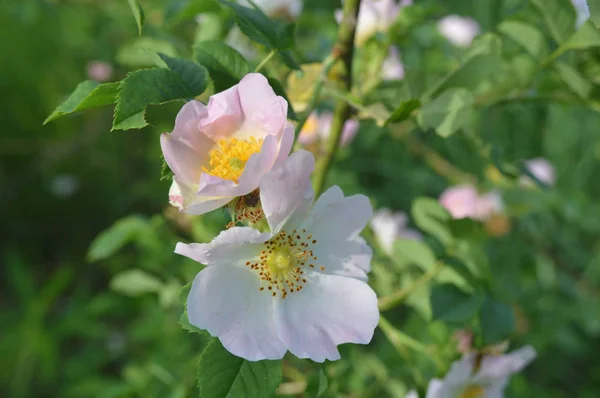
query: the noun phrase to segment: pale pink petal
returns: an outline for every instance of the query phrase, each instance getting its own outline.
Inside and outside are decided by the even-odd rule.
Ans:
[[[282,358],[286,352],[286,348],[278,337],[273,320],[273,305],[274,301],[270,295],[260,291],[260,281],[257,274],[246,268],[229,266],[209,267],[204,269],[196,276],[187,300],[187,310],[190,323],[199,328],[207,330],[211,335],[218,337],[225,348],[233,354],[251,361]]]
[[[492,216],[501,212],[503,208],[503,202],[500,194],[496,191],[492,191],[478,197],[476,204],[475,214],[471,217],[478,220],[486,220]]]
[[[553,186],[556,180],[556,173],[553,165],[547,160],[543,158],[537,158],[529,160],[525,163],[530,173],[543,183],[549,186]],[[530,180],[528,177],[524,177],[525,180]]]
[[[242,127],[243,135],[254,136],[261,138],[265,135],[278,135],[285,126],[287,122],[287,102],[284,98],[277,96],[269,84],[267,79],[261,74],[257,73],[250,73],[243,78],[238,85],[238,89],[241,107],[245,117],[244,126]]]
[[[301,150],[294,153],[280,166],[273,169],[264,175],[259,184],[262,207],[272,232],[279,232],[287,220],[304,201],[305,197],[305,192],[311,188],[310,176],[314,168],[314,156],[309,152]]]
[[[198,184],[189,183],[182,180],[175,175],[169,193],[169,200],[170,204],[176,207],[182,212],[188,214],[202,214],[214,210],[227,204],[232,198],[228,197],[222,198],[214,198],[198,196],[196,192],[198,188]],[[205,173],[201,176],[204,177]]]
[[[447,395],[445,395],[444,384],[442,380],[434,378],[430,380],[429,384],[427,389],[426,398],[447,398]]]
[[[199,134],[199,128],[201,121],[208,117],[208,109],[204,104],[195,100],[193,100],[186,103],[179,112],[176,117],[174,130],[173,130],[172,134],[179,137],[185,137],[193,144],[203,144],[209,142],[203,134]],[[197,134],[204,138],[204,140],[200,142],[195,142]],[[191,145],[197,148],[201,148],[201,146]]]
[[[280,339],[294,355],[300,358],[309,358],[317,362],[322,362],[326,359],[335,360],[341,358],[336,345],[347,343],[369,344],[379,320],[379,314],[375,292],[367,284],[356,279],[318,273],[309,271],[306,275],[307,282],[301,291],[290,294],[284,299],[275,301],[275,326]]]
[[[359,125],[359,121],[352,119],[348,119],[344,124],[342,132],[341,140],[340,145],[345,146],[351,143],[356,135],[358,131]]]
[[[440,204],[448,210],[452,217],[458,219],[468,217],[472,217],[476,215],[476,209],[478,197],[478,191],[471,185],[467,185],[465,184],[452,187],[443,192],[439,199]]]
[[[292,148],[294,140],[295,128],[291,123],[287,122],[281,133],[281,136],[279,144],[279,150],[277,158],[275,162],[275,166],[281,164],[288,156]]]
[[[438,31],[453,44],[459,47],[468,47],[480,31],[479,24],[471,18],[454,15],[450,15],[441,19],[438,23]]]
[[[502,355],[486,355],[482,360],[479,370],[473,380],[478,383],[487,384],[491,383],[496,380],[509,376],[520,371],[532,361],[536,356],[536,351],[530,346],[526,346],[508,354]]]
[[[219,93],[211,96],[208,103],[208,118],[204,119],[199,127],[203,131],[206,136],[215,141],[233,136],[241,127],[244,122],[244,114],[241,106],[239,92],[239,84]]]
[[[270,238],[270,234],[266,233],[262,233],[255,229],[248,227],[235,227],[223,231],[209,243],[192,243],[190,244],[178,243],[175,249],[175,253],[185,256],[208,266],[217,264],[226,265],[239,265],[244,266],[245,262],[259,256],[263,246],[262,244]]]

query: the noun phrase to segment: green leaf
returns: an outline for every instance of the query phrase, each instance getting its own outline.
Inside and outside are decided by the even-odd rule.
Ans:
[[[113,277],[110,283],[110,288],[115,291],[128,296],[135,297],[145,293],[153,293],[158,292],[163,288],[163,284],[161,280],[140,269],[130,269],[119,273]]]
[[[420,126],[424,129],[432,128],[436,130],[437,134],[443,137],[448,137],[460,129],[467,129],[471,126],[473,113],[474,96],[468,90],[464,89],[451,89],[444,92],[438,97],[431,102],[424,105],[421,109],[417,116],[417,120]]]
[[[304,396],[312,398],[318,398],[324,394],[328,387],[328,379],[326,374],[322,366],[319,366],[317,374],[310,378],[307,386],[305,392]]]
[[[555,62],[553,66],[558,73],[561,78],[574,93],[584,100],[588,98],[593,88],[591,83],[575,69],[568,64],[564,62]]]
[[[165,19],[167,24],[171,25],[175,25],[187,20],[195,18],[198,14],[210,12],[218,12],[220,8],[217,0],[181,0],[170,4],[165,13]]]
[[[109,105],[115,103],[119,84],[118,82],[112,83],[99,84],[95,81],[87,80],[78,85],[72,94],[49,115],[44,122],[44,125],[51,121],[72,113],[88,109]]]
[[[421,107],[421,102],[417,99],[413,98],[405,101],[400,104],[392,113],[389,118],[385,122],[386,126],[393,123],[398,123],[403,121],[409,118],[413,111]]]
[[[116,222],[109,228],[98,235],[93,241],[90,246],[87,256],[88,262],[93,262],[104,259],[112,255],[128,243],[135,239],[142,232],[146,230],[149,226],[148,220],[143,217],[135,215],[131,215]]]
[[[182,287],[179,295],[179,299],[184,309],[180,317],[179,322],[180,326],[185,330],[191,333],[195,333],[203,335],[205,338],[210,336],[208,332],[202,329],[200,329],[190,323],[187,311],[187,298],[192,286],[191,282]]]
[[[497,343],[509,337],[515,327],[515,317],[512,308],[504,303],[495,300],[488,296],[487,295],[480,310],[479,315],[483,340],[485,345]]]
[[[145,111],[148,105],[156,105],[175,100],[187,100],[199,95],[206,86],[206,72],[203,67],[190,61],[172,59],[172,70],[159,68],[138,70],[130,73],[120,83],[112,130],[118,129],[123,130],[134,128],[141,128],[147,125],[144,116]],[[198,75],[203,77],[197,81]]]
[[[419,197],[413,201],[411,213],[413,218],[418,228],[430,234],[439,240],[442,244],[447,245],[451,243],[453,239],[448,223],[451,218],[450,214],[441,206],[437,200],[426,197]]]
[[[406,263],[414,264],[420,267],[424,271],[426,272],[432,268],[436,261],[436,258],[433,252],[424,242],[412,239],[400,238],[394,244],[392,261],[401,261],[401,267]]]
[[[592,21],[596,26],[600,26],[600,0],[587,0],[587,4],[589,8],[590,12],[590,18]]]
[[[499,31],[521,46],[535,59],[541,59],[547,56],[549,52],[545,37],[538,29],[531,25],[520,21],[512,20],[500,22],[498,29]]]
[[[551,35],[556,42],[560,44],[569,38],[575,29],[576,13],[572,4],[567,0],[531,0],[534,5],[538,8]]]
[[[281,360],[251,362],[233,355],[224,348],[217,338],[208,343],[201,356],[198,365],[198,386],[200,390],[200,396],[204,398],[254,398],[269,397],[273,396],[282,379],[282,364]]]
[[[293,69],[302,70],[292,51],[294,47],[295,24],[286,24],[280,21],[270,19],[263,11],[258,8],[248,8],[232,2],[220,0],[221,3],[229,7],[234,11],[237,23],[240,29],[247,37],[256,42],[263,45],[272,50],[278,50],[283,62],[289,67]]]
[[[194,56],[195,60],[206,68],[214,84],[215,91],[220,92],[237,84],[246,74],[250,72],[250,67],[246,60],[235,50],[229,46],[221,42],[215,41],[199,41],[194,46]]]
[[[270,85],[273,89],[276,94],[282,97],[287,101],[288,107],[288,118],[292,120],[297,120],[297,116],[288,97],[282,84],[277,79],[271,78],[267,78]]]
[[[470,320],[477,312],[481,307],[484,297],[482,293],[478,291],[475,295],[470,295],[464,292],[452,284],[440,284],[433,287],[431,293],[431,302],[433,319],[455,324],[462,324]]]
[[[208,84],[208,73],[205,67],[197,64],[190,60],[173,58],[163,54],[158,54],[162,61],[166,64],[168,68],[179,76],[183,83],[188,89],[191,95],[195,97],[201,94],[205,91]]]
[[[157,57],[156,54],[161,53],[173,57],[177,56],[177,51],[174,44],[167,40],[150,37],[138,36],[120,47],[116,56],[116,61],[121,65],[134,69],[150,67],[155,66]]]
[[[144,14],[143,10],[140,4],[135,0],[128,0],[128,3],[130,7],[138,28],[138,32],[140,36],[141,35],[145,17]]]
[[[594,23],[588,20],[551,55],[553,59],[563,54],[564,52],[572,50],[582,50],[600,47],[600,33]]]

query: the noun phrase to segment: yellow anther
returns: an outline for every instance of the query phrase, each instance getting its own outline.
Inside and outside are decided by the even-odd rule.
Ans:
[[[206,173],[220,178],[237,182],[244,170],[245,166],[251,155],[260,151],[263,140],[252,137],[246,140],[241,140],[236,138],[220,139],[215,147],[209,153],[210,158],[209,161],[210,167],[202,169]]]

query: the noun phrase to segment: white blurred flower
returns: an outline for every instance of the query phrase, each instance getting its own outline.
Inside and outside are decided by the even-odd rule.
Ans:
[[[58,175],[53,178],[50,182],[50,186],[49,187],[50,191],[55,197],[64,198],[68,197],[72,195],[78,190],[79,186],[79,182],[74,176],[65,174],[66,175]]]
[[[254,2],[264,13],[270,17],[282,17],[291,20],[297,19],[301,13],[303,6],[302,0],[254,0]],[[248,1],[240,0],[239,3],[247,7],[253,7]]]
[[[419,398],[418,394],[415,390],[411,390],[406,394],[405,398]]]
[[[401,7],[412,5],[412,0],[402,0],[399,5],[395,0],[363,0],[360,5],[355,38],[357,46],[363,45],[370,37],[379,32],[386,32],[395,20]],[[343,14],[342,9],[335,10],[335,17],[338,23],[342,21]]]
[[[400,211],[396,212],[386,208],[382,208],[375,211],[374,215],[370,222],[371,227],[379,244],[388,255],[392,255],[394,242],[399,238],[403,238],[417,240],[422,240],[422,236],[421,233],[413,229],[407,227],[408,221],[408,217],[405,213]]]
[[[440,33],[450,41],[450,42],[459,47],[468,47],[471,43],[476,35],[480,32],[479,24],[471,18],[459,16],[460,15],[450,15],[441,19],[438,23],[438,29]]]
[[[521,371],[526,366],[536,357],[536,351],[530,346],[525,346],[520,349],[504,355],[484,355],[478,367],[476,353],[466,354],[461,360],[454,362],[443,380],[433,379],[429,382],[426,398],[502,398],[510,376]]]
[[[580,27],[584,22],[590,18],[590,11],[586,0],[572,0],[572,2],[574,6],[577,13],[576,28]]]
[[[397,48],[392,46],[389,50],[388,55],[384,61],[382,68],[382,76],[384,80],[399,80],[404,78],[405,71],[404,70],[404,66],[400,59],[400,53]]]
[[[241,31],[236,25],[230,29],[225,39],[225,43],[241,54],[245,58],[248,60],[252,60],[256,58],[258,54],[257,50],[253,47],[252,43]]]
[[[503,207],[502,199],[499,193],[495,191],[490,192],[480,195],[477,191],[475,187],[469,184],[464,184],[448,188],[443,192],[439,199],[440,204],[448,210],[452,217],[456,219],[467,218],[483,221],[502,211]]]
[[[549,186],[554,186],[556,179],[556,175],[554,166],[547,160],[543,158],[535,158],[529,160],[525,162],[525,164],[530,173],[534,176],[540,181]],[[527,176],[522,176],[520,179],[520,183],[524,186],[533,186],[535,185],[531,178]]]
[[[106,62],[102,61],[92,61],[87,64],[87,74],[89,79],[94,80],[98,82],[102,82],[107,81],[111,79],[113,73],[113,69],[112,65]]]
[[[330,134],[333,115],[330,111],[322,111],[320,114],[315,111],[310,114],[303,127],[298,138],[301,144],[308,146],[318,142],[324,144],[327,140]],[[353,119],[348,119],[345,123],[343,128],[341,140],[341,145],[344,146],[348,145],[354,138],[358,130],[359,122]]]
[[[346,343],[369,344],[379,320],[376,294],[367,283],[372,251],[359,234],[373,214],[369,199],[363,195],[345,197],[339,187],[333,186],[315,201],[309,176],[314,169],[314,158],[309,152],[301,150],[293,153],[282,165],[267,172],[260,181],[260,204],[268,225],[266,233],[247,227],[233,227],[222,232],[208,244],[177,244],[175,252],[207,265],[195,278],[186,304],[190,323],[219,338],[224,347],[233,354],[251,361],[282,358],[287,351],[300,358],[309,358],[316,362],[341,359],[337,345]]]

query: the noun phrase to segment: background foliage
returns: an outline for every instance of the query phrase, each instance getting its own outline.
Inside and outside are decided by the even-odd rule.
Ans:
[[[366,193],[376,206],[411,211],[413,222],[425,234],[425,243],[399,241],[391,258],[377,248],[371,282],[380,297],[388,297],[443,262],[444,266],[433,282],[412,290],[401,305],[382,312],[390,324],[378,330],[370,346],[342,347],[342,360],[321,366],[286,356],[280,393],[333,396],[402,396],[416,385],[422,392],[431,377],[443,375],[450,361],[457,357],[453,332],[466,326],[473,328],[479,347],[509,337],[514,345],[533,344],[539,356],[532,366],[512,380],[507,396],[595,397],[600,389],[600,241],[600,187],[598,183],[600,152],[600,35],[591,21],[573,38],[574,13],[568,1],[486,0],[417,0],[415,6],[403,10],[388,35],[375,37],[356,54],[356,98],[330,89],[322,106],[330,108],[337,99],[354,102],[362,122],[356,139],[338,153],[328,183],[340,185],[347,194]],[[162,180],[158,134],[170,130],[181,102],[149,107],[143,119],[145,104],[126,109],[101,107],[41,126],[45,119],[86,77],[86,64],[97,59],[113,64],[113,80],[144,79],[146,87],[156,87],[152,79],[184,80],[183,93],[162,91],[151,104],[218,91],[235,83],[273,49],[279,53],[265,70],[280,82],[297,63],[321,62],[331,50],[337,27],[333,14],[338,2],[306,1],[296,28],[295,55],[284,30],[248,34],[261,44],[251,68],[233,54],[227,60],[210,58],[222,52],[195,50],[199,41],[211,40],[216,49],[235,22],[231,9],[209,2],[162,0],[141,1],[145,19],[141,37],[127,1],[77,0],[1,0],[0,9],[1,76],[0,151],[1,288],[0,395],[11,397],[195,397],[197,363],[209,336],[188,332],[178,295],[198,271],[197,264],[172,253],[176,241],[207,242],[229,221],[223,210],[197,218],[184,218],[166,204],[169,181]],[[466,181],[501,190],[510,222],[508,232],[498,237],[492,225],[451,221],[433,200],[449,185]],[[436,20],[450,13],[471,16],[480,23],[483,33],[469,49],[454,48],[437,32]],[[552,161],[558,171],[555,188],[524,189],[517,184],[523,160],[542,156]],[[400,48],[407,73],[404,81],[378,84],[371,63],[389,41]],[[106,86],[90,100],[96,107],[117,101],[117,85]],[[62,112],[69,113],[97,86],[88,85],[79,101],[65,104]],[[163,69],[145,70],[157,64],[156,56],[147,48],[162,54]],[[193,19],[199,12],[209,12],[200,24]],[[145,128],[110,132],[111,128],[141,127]]]

